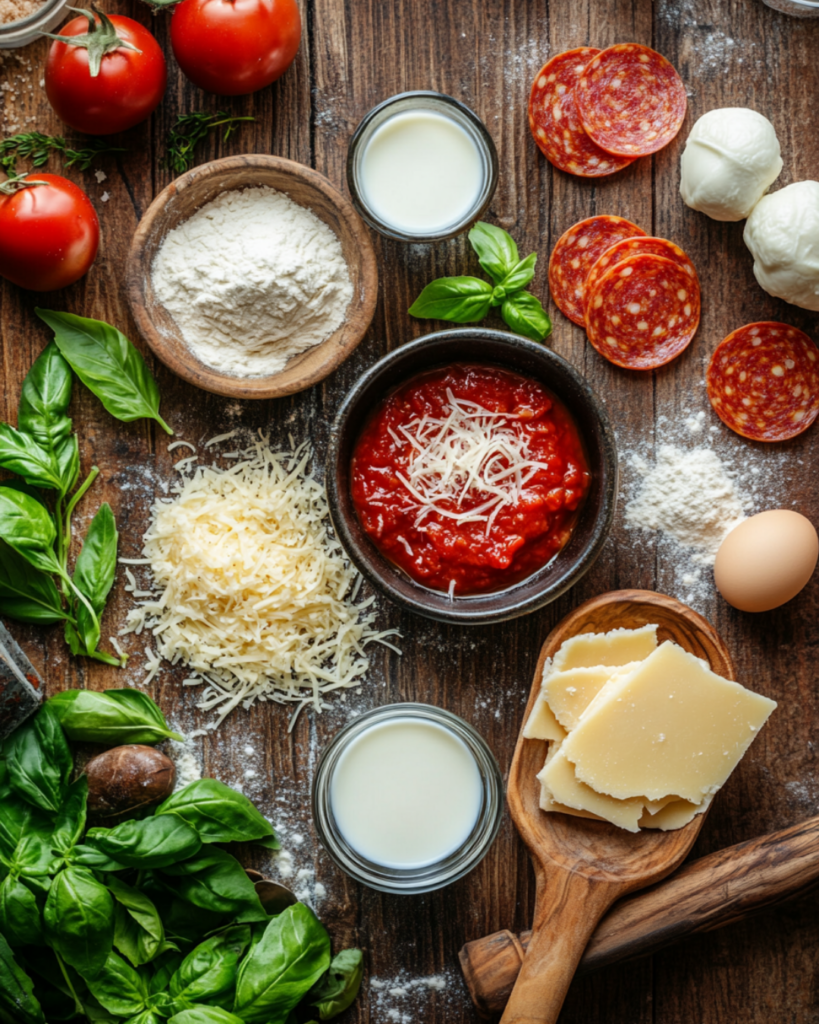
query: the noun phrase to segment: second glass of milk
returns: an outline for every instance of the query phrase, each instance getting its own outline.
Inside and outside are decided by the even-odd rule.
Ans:
[[[358,127],[349,146],[347,170],[348,183],[358,210],[371,227],[389,237],[405,241],[435,241],[458,235],[478,219],[490,202],[497,183],[498,163],[494,143],[484,125],[468,107],[451,97],[433,92],[413,92],[397,95],[370,111]]]

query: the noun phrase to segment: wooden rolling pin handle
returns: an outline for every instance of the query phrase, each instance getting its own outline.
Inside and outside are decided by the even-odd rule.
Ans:
[[[648,954],[694,933],[716,929],[748,917],[782,901],[807,892],[819,882],[819,816],[801,824],[715,853],[687,864],[669,879],[617,903],[596,928],[577,969],[580,975],[626,959]],[[516,981],[532,932],[523,932],[519,937],[506,930],[465,945],[459,954],[465,979],[476,1008],[484,1017],[496,1016],[502,1012]]]

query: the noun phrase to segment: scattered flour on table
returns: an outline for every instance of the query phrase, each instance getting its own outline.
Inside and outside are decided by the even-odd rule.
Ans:
[[[342,324],[354,290],[338,236],[310,210],[295,203],[286,195],[268,187],[225,191],[168,234],[154,261],[152,276],[156,296],[174,318],[187,345],[202,362],[222,372],[243,378],[280,372],[290,358],[325,340]]]
[[[170,741],[170,756],[176,768],[175,792],[202,778],[202,765],[200,745],[195,742],[196,737],[187,734],[183,742]]]
[[[416,1024],[424,1018],[430,999],[435,999],[438,1005],[451,1003],[455,998],[459,1006],[463,1005],[463,983],[448,970],[442,973],[428,976],[413,977],[407,972],[402,972],[392,978],[372,976],[369,983],[369,997],[371,1008],[375,1011],[373,1019],[381,1024]]]

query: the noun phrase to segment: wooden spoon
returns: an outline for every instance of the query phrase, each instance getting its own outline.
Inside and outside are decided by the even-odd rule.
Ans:
[[[555,1024],[583,951],[602,916],[618,898],[665,878],[682,862],[697,836],[706,815],[699,815],[683,829],[666,832],[646,830],[635,835],[608,823],[542,811],[539,806],[540,786],[536,776],[544,764],[547,746],[544,741],[524,739],[521,730],[511,766],[507,794],[510,813],[532,857],[537,886],[532,937],[517,980],[502,1019],[502,1024]],[[719,636],[706,620],[677,600],[650,591],[626,590],[607,593],[588,601],[564,618],[546,639],[538,661],[524,722],[528,719],[541,688],[544,663],[555,654],[564,641],[577,634],[658,624],[658,641],[671,640],[690,653],[708,661],[713,671],[729,680],[735,678],[732,660]]]

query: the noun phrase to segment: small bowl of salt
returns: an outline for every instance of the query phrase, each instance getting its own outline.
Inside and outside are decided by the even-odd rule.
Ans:
[[[372,321],[377,295],[377,264],[368,231],[352,205],[322,174],[293,161],[267,155],[245,155],[209,162],[178,177],[155,199],[135,230],[125,277],[128,300],[139,331],[160,360],[184,380],[213,393],[241,399],[279,397],[304,390],[330,375],[359,344]]]

